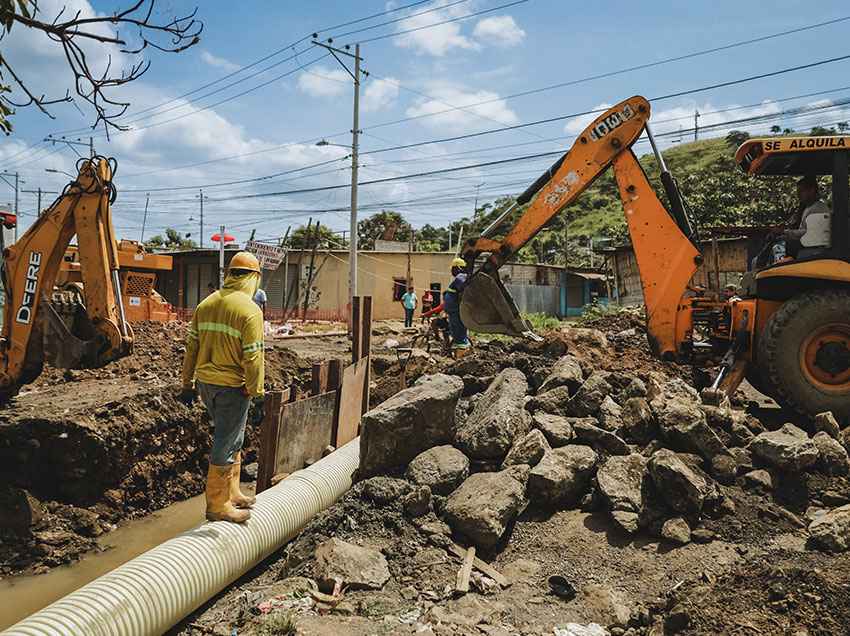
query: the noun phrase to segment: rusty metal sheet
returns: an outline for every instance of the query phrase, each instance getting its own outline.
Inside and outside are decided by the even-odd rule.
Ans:
[[[323,450],[331,443],[336,397],[334,391],[284,404],[281,412],[273,474],[291,473],[304,467],[306,461],[321,459]]]

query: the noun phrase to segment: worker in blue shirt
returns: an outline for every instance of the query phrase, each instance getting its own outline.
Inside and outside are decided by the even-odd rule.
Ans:
[[[444,310],[447,315],[453,342],[453,349],[467,349],[471,346],[469,341],[467,329],[460,317],[460,311],[461,297],[467,281],[466,263],[463,258],[455,257],[451,264],[451,272],[453,279],[443,294],[443,302],[438,306],[428,312],[422,313],[423,317],[429,317]]]

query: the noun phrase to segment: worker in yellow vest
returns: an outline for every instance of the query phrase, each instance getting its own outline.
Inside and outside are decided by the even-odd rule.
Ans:
[[[250,518],[249,508],[255,503],[255,498],[244,495],[240,490],[241,452],[249,410],[255,424],[263,419],[264,382],[263,321],[262,311],[253,300],[261,279],[261,271],[257,258],[249,252],[239,252],[231,259],[223,287],[203,300],[194,312],[188,334],[182,372],[182,389],[177,399],[190,406],[199,394],[211,417],[214,429],[206,489],[206,519],[213,521],[220,520],[241,523]]]

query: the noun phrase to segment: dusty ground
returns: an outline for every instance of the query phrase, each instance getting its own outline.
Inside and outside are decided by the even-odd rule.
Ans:
[[[850,634],[850,554],[827,555],[807,545],[807,532],[794,519],[804,518],[809,507],[850,501],[850,483],[846,477],[809,472],[798,475],[779,475],[772,495],[745,489],[741,480],[720,488],[727,502],[724,509],[703,517],[699,527],[714,534],[711,541],[676,547],[649,535],[630,536],[613,524],[607,513],[594,508],[548,511],[529,509],[521,515],[498,549],[478,554],[505,575],[512,585],[504,589],[476,573],[469,594],[453,593],[461,559],[445,549],[444,537],[434,538],[421,521],[408,519],[397,502],[375,504],[360,482],[333,507],[313,519],[300,536],[172,630],[171,634],[303,634],[307,635],[436,634],[549,634],[569,622],[613,626],[611,635],[712,634]],[[622,314],[616,320],[594,324],[606,332],[615,355],[601,356],[598,344],[567,333],[552,334],[543,345],[480,341],[475,354],[457,362],[442,361],[440,368],[464,378],[466,396],[484,389],[477,385],[507,366],[521,367],[533,387],[555,359],[566,350],[581,356],[585,362],[625,375],[644,375],[651,370],[689,378],[691,370],[651,360],[638,320]],[[314,547],[329,536],[380,550],[388,561],[391,578],[381,591],[348,591],[336,608],[318,606],[310,597]],[[772,428],[788,419],[772,402],[748,388],[735,402],[739,408],[748,408]],[[546,580],[553,575],[565,576],[577,590],[576,598],[567,601],[553,595]]]

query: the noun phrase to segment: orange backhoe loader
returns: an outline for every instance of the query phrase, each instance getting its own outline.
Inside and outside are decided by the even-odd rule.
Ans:
[[[115,195],[112,179],[115,171],[115,160],[96,157],[78,161],[78,177],[68,185],[47,211],[37,219],[16,243],[4,250],[2,277],[5,298],[0,349],[0,402],[5,402],[18,393],[22,385],[32,382],[41,372],[45,361],[59,368],[96,368],[132,352],[133,332],[124,315],[119,278],[119,261],[110,207]],[[61,293],[54,299],[54,285],[69,242],[75,234],[77,238],[84,303],[64,302]]]
[[[649,127],[650,103],[637,95],[616,105],[593,121],[578,137],[572,148],[519,197],[516,202],[477,237],[467,240],[462,254],[471,275],[462,299],[461,316],[468,328],[482,332],[533,335],[499,277],[498,269],[609,167],[613,168],[642,281],[650,348],[657,357],[702,366],[713,366],[719,369],[708,396],[732,395],[744,378],[786,407],[806,416],[829,410],[845,421],[850,420],[850,212],[848,208],[848,156],[850,137],[774,138],[748,141],[737,151],[738,164],[749,174],[832,175],[833,182],[830,244],[811,251],[805,258],[786,259],[749,275],[742,297],[726,300],[689,285],[703,259],[681,195],[658,149]],[[645,130],[660,168],[661,181],[671,209],[661,203],[631,148]],[[531,204],[501,239],[493,238],[516,206]]]

